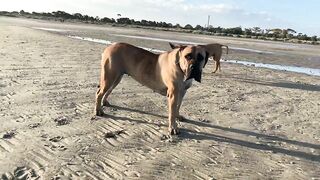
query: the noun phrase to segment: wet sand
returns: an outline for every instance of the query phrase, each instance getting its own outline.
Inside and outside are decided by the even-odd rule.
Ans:
[[[234,47],[274,52],[273,54],[257,53],[233,49],[226,58],[242,60],[254,59],[258,62],[315,68],[320,67],[316,60],[298,61],[300,57],[313,59],[319,51],[317,46],[288,45],[285,50],[285,44],[227,38],[221,38],[184,34],[102,26],[45,22],[0,17],[0,122],[0,178],[5,179],[24,178],[57,179],[61,178],[72,179],[219,179],[314,179],[320,178],[320,122],[320,77],[302,74],[227,63],[222,63],[222,72],[212,75],[213,63],[210,61],[204,72],[202,84],[196,83],[188,92],[182,104],[181,112],[188,120],[179,123],[181,134],[171,139],[162,139],[163,135],[167,133],[167,105],[166,98],[155,93],[126,76],[110,96],[111,107],[104,108],[107,116],[99,118],[95,121],[90,120],[93,111],[95,91],[98,84],[100,56],[106,45],[66,37],[70,35],[102,39],[114,42],[122,41],[145,47],[163,50],[170,50],[167,42],[113,36],[109,34],[123,34],[181,40],[186,39],[193,42],[214,41],[222,42]],[[32,27],[38,27],[70,30],[62,32],[50,32]]]

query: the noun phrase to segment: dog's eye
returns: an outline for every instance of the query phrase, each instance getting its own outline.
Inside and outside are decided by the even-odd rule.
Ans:
[[[192,53],[188,54],[184,57],[188,60],[192,60],[192,54],[190,54]]]

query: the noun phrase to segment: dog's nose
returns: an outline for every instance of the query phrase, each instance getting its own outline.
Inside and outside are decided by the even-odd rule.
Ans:
[[[190,66],[191,71],[192,70],[194,69],[194,65],[192,63]]]

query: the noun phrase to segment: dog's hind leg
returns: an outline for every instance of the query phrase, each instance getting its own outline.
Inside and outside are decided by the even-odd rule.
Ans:
[[[222,55],[222,48],[220,47],[221,48],[217,49],[215,53],[213,59],[214,57],[215,65],[215,71],[214,69],[213,73],[217,72],[218,68],[220,72],[221,70],[221,66],[220,62]]]
[[[218,69],[220,71],[221,71],[220,60],[215,60],[215,71],[214,69],[213,73],[216,73]]]
[[[96,100],[94,114],[98,116],[102,116],[104,114],[101,105],[102,105],[101,102],[103,97],[109,89],[111,89],[115,81],[121,76],[119,72],[114,71],[112,67],[111,69],[110,59],[108,58],[104,60],[102,60],[102,64],[100,80],[100,87],[97,92],[96,95]]]
[[[105,106],[110,106],[110,104],[107,99],[108,97],[111,93],[114,88],[119,84],[121,80],[123,75],[120,75],[115,81],[112,85],[107,91],[104,96],[102,102],[104,107]]]
[[[103,111],[101,107],[101,100],[103,96],[103,94],[107,91],[105,87],[99,86],[101,87],[97,90],[96,95],[96,101],[94,115],[101,116],[103,115]]]

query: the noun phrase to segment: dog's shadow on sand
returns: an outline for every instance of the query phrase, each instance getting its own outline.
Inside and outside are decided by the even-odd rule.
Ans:
[[[313,161],[320,162],[320,155],[316,155],[294,150],[290,150],[265,144],[259,144],[239,139],[232,138],[211,133],[202,132],[198,132],[188,129],[181,129],[181,133],[180,138],[186,138],[200,140],[211,140],[219,142],[226,142],[232,144],[238,145],[249,148],[254,149],[267,151],[271,151],[275,153],[279,153],[304,159]],[[224,127],[210,124],[202,122],[186,119],[184,122],[204,127],[216,129],[239,134],[256,137],[257,139],[261,138],[276,141],[303,147],[314,148],[312,149],[320,150],[320,144],[315,144],[304,142],[293,140],[282,138],[277,136],[267,135],[259,133],[233,128]]]
[[[150,115],[161,118],[168,118],[168,116],[160,115],[155,113],[143,111],[142,110],[134,109],[126,107],[122,107],[117,105],[109,105],[109,108],[114,108],[120,110],[133,112],[143,114]]]
[[[162,124],[152,123],[154,122],[148,122],[144,120],[138,119],[134,119],[130,117],[124,116],[115,115],[109,114],[103,114],[102,118],[110,118],[114,120],[127,121],[128,121],[140,124],[140,123],[153,125],[162,126],[166,126]],[[117,105],[108,105],[107,108],[110,108],[118,110],[133,112],[147,115],[151,115],[160,118],[168,118],[167,116],[156,114],[151,112],[141,111],[143,110],[134,109],[126,107],[122,107]]]
[[[181,127],[180,131],[179,138],[185,139],[206,140],[221,142],[224,142],[258,150],[271,151],[275,153],[279,153],[312,161],[320,162],[320,155],[316,155],[300,151],[294,150],[290,150],[280,147],[264,144],[259,144],[239,139],[232,138],[212,133],[203,132],[199,132]],[[214,125],[204,122],[194,120],[186,119],[182,122],[185,123],[192,124],[196,126],[214,129],[222,130],[228,132],[250,136],[256,137],[258,139],[264,139],[281,142],[285,142],[285,143],[303,147],[314,148],[312,149],[320,150],[320,145],[311,143],[288,139],[276,136],[263,134],[255,132],[233,128],[224,127],[222,126]],[[167,118],[167,116],[159,115],[154,113],[148,112],[143,111],[126,107],[122,107],[114,105],[109,106],[121,110],[135,112],[154,116],[162,118]],[[147,122],[142,120],[138,120],[126,117],[122,117],[114,115],[105,115],[104,117],[113,119],[118,120],[127,120],[132,122],[141,123],[152,124],[156,125],[155,123]]]

